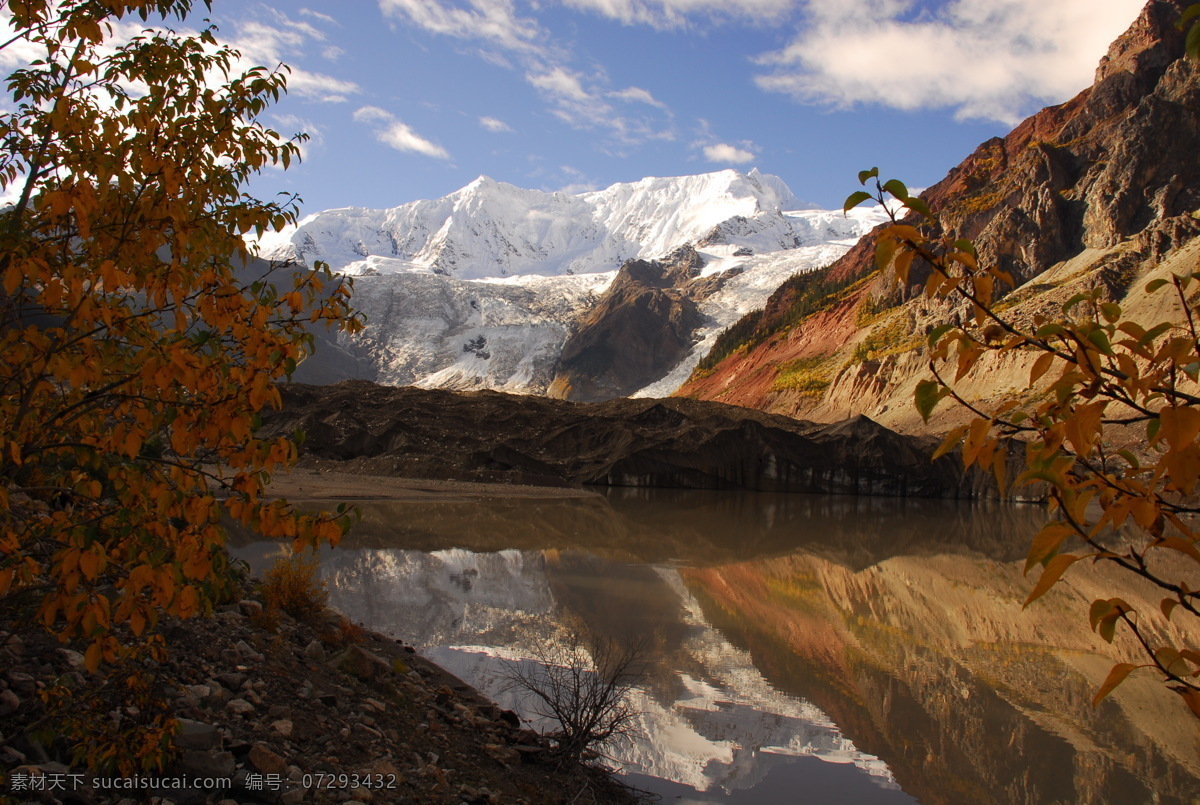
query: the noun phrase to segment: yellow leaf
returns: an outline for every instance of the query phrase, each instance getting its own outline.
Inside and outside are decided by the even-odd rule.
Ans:
[[[1065,540],[1076,533],[1074,528],[1065,522],[1056,520],[1048,523],[1035,535],[1028,552],[1024,571],[1026,574],[1036,565],[1040,564],[1048,557],[1055,553]]]
[[[1189,688],[1184,688],[1180,687],[1175,690],[1183,697],[1186,704],[1196,717],[1200,717],[1200,692]]]
[[[1119,663],[1113,666],[1105,680],[1093,698],[1092,703],[1093,707],[1098,706],[1099,702],[1107,696],[1119,685],[1127,678],[1130,673],[1139,666],[1129,663]]]
[[[1171,450],[1180,450],[1192,443],[1200,432],[1200,409],[1184,406],[1166,407],[1159,412],[1159,417],[1161,422],[1160,433],[1166,440]]]
[[[1050,352],[1046,352],[1038,358],[1031,370],[1029,383],[1032,388],[1037,382],[1049,369],[1053,362],[1055,355]]]
[[[1047,562],[1036,585],[1022,606],[1027,607],[1047,592],[1061,577],[1069,567],[1082,557],[1071,554],[1063,554],[1054,557]]]
[[[933,455],[933,460],[936,460],[952,450],[962,441],[963,436],[967,433],[968,426],[959,426],[950,431]]]
[[[1107,403],[1103,400],[1076,406],[1072,414],[1065,424],[1065,435],[1078,455],[1089,455],[1096,441],[1101,435],[1101,421]]]
[[[96,580],[103,566],[104,562],[103,556],[99,555],[92,551],[85,551],[80,554],[78,562],[79,568],[85,577],[90,581]]]
[[[84,661],[85,668],[91,673],[95,673],[99,666],[103,656],[103,650],[99,641],[92,643],[85,652]]]
[[[130,614],[130,628],[135,636],[140,636],[143,632],[147,623],[147,619],[144,613],[140,608]]]

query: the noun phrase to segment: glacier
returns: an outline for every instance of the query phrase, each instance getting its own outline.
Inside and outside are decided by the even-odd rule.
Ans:
[[[705,262],[704,273],[725,278],[722,289],[699,305],[706,322],[695,335],[696,346],[683,362],[639,394],[664,396],[679,386],[720,331],[757,306],[788,276],[830,263],[886,217],[881,208],[852,210],[849,214],[818,209],[798,199],[779,176],[725,170],[695,176],[648,178],[581,194],[524,189],[483,176],[441,199],[415,201],[391,209],[341,208],[311,214],[280,232],[264,234],[254,245],[260,257],[271,261],[322,262],[354,280],[354,306],[367,316],[366,328],[356,336],[318,334],[318,354],[301,365],[294,380],[323,383],[358,377],[386,384],[467,390],[484,388],[520,393],[545,394],[563,345],[579,317],[592,307],[627,259],[659,259],[683,245],[694,245]]]

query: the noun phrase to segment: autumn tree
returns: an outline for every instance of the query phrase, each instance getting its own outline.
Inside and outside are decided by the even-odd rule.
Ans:
[[[892,223],[878,236],[876,262],[907,287],[918,264],[925,274],[924,295],[968,307],[966,323],[937,325],[928,335],[930,378],[918,384],[914,402],[926,421],[940,401],[948,398],[971,412],[970,422],[949,432],[936,455],[959,449],[966,467],[978,466],[993,472],[1002,490],[1010,489],[1007,473],[1012,449],[1024,454],[1025,471],[1011,481],[1018,487],[1040,484],[1045,488],[1052,516],[1032,540],[1024,569],[1041,571],[1025,603],[1026,607],[1046,593],[1074,563],[1085,560],[1111,563],[1161,590],[1162,598],[1158,612],[1138,612],[1118,595],[1091,602],[1090,626],[1111,644],[1119,628],[1130,632],[1145,659],[1141,663],[1117,662],[1095,695],[1096,704],[1139,667],[1153,670],[1200,718],[1200,653],[1193,644],[1176,644],[1155,620],[1187,619],[1186,631],[1200,627],[1200,501],[1197,497],[1200,464],[1200,271],[1153,279],[1144,287],[1147,294],[1170,294],[1178,315],[1156,322],[1137,322],[1101,287],[1074,295],[1061,306],[1061,316],[1037,315],[1025,326],[996,306],[1001,290],[1014,284],[1009,273],[979,262],[972,243],[946,236],[933,211],[898,180],[879,181],[877,168],[860,174],[860,182],[875,189],[855,192],[846,200],[846,210],[869,199],[892,203]],[[984,411],[954,388],[989,353],[1023,353],[1030,363],[1029,394]]]
[[[247,179],[271,165],[288,166],[299,147],[262,125],[260,116],[286,89],[286,68],[240,68],[240,54],[217,43],[212,27],[190,34],[170,30],[192,10],[193,0],[14,0],[6,5],[13,36],[0,46],[40,54],[8,79],[11,102],[0,116],[0,181],[12,202],[0,212],[0,612],[32,617],[63,640],[81,641],[89,670],[119,659],[165,615],[187,617],[209,611],[229,578],[221,513],[267,534],[310,545],[339,539],[345,521],[333,514],[298,515],[285,502],[263,496],[271,472],[286,468],[297,456],[293,440],[256,436],[257,411],[280,403],[277,385],[312,348],[311,326],[360,327],[348,304],[350,287],[324,268],[258,271],[245,236],[281,228],[295,219],[294,199],[264,203],[243,192]]]

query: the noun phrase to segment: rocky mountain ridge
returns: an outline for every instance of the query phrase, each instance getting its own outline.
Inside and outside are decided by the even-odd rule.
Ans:
[[[1017,288],[998,304],[1019,320],[1031,320],[1036,311],[1052,309],[1080,290],[1102,286],[1130,312],[1162,316],[1161,303],[1143,298],[1146,280],[1173,270],[1194,270],[1193,246],[1200,227],[1192,214],[1200,207],[1200,165],[1194,157],[1200,142],[1200,83],[1195,66],[1183,58],[1183,34],[1174,26],[1186,4],[1178,0],[1150,0],[1129,30],[1113,44],[1098,68],[1094,85],[1063,105],[1047,108],[1020,124],[1006,137],[989,140],[921,196],[937,214],[947,235],[974,240],[981,261],[1000,266],[1017,278]],[[730,349],[727,358],[693,376],[679,394],[827,421],[863,412],[901,430],[926,430],[911,403],[912,388],[927,373],[923,335],[934,325],[963,316],[966,309],[919,296],[926,274],[916,265],[905,289],[875,271],[875,237],[867,236],[830,268],[829,278],[838,287],[800,322],[789,322],[797,302],[783,289],[739,325],[747,349]],[[1028,367],[1019,356],[983,362],[961,385],[969,399],[986,401],[1027,390]],[[964,413],[946,405],[927,428],[941,431]]]
[[[576,321],[576,328],[563,345],[554,378],[547,392],[549,397],[594,402],[629,395],[662,377],[685,357],[704,318],[697,304],[718,291],[726,279],[742,272],[740,267],[702,277],[703,260],[693,247],[686,245],[661,261],[628,260],[594,306]]]
[[[964,474],[960,460],[948,455],[931,463],[934,441],[902,436],[863,417],[825,426],[717,403],[675,399],[618,399],[588,404],[490,391],[458,392],[410,387],[392,388],[362,381],[348,381],[329,386],[285,385],[282,410],[263,414],[263,435],[305,432],[302,466],[351,474],[546,485],[584,485],[752,490],[921,497],[969,498],[994,496],[994,486],[983,474]]]

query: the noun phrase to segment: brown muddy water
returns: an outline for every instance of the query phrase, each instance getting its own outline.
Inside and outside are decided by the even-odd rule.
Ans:
[[[629,782],[677,803],[1187,803],[1200,801],[1200,729],[1178,700],[1150,677],[1135,676],[1096,709],[1089,700],[1113,661],[1132,656],[1133,646],[1104,644],[1087,626],[1087,602],[1119,593],[1142,611],[1157,610],[1157,597],[1105,568],[1076,565],[1064,583],[1026,610],[1021,605],[1032,583],[1021,574],[1025,549],[1045,514],[1034,506],[899,499],[615,489],[603,497],[559,499],[454,498],[436,502],[359,504],[364,519],[340,547],[321,556],[332,605],[371,628],[403,639],[477,688],[534,720],[528,703],[506,688],[506,670],[581,632],[644,645],[645,671],[630,700],[638,725],[632,737],[605,748]],[[238,552],[258,571],[282,550],[275,544],[242,540]]]

